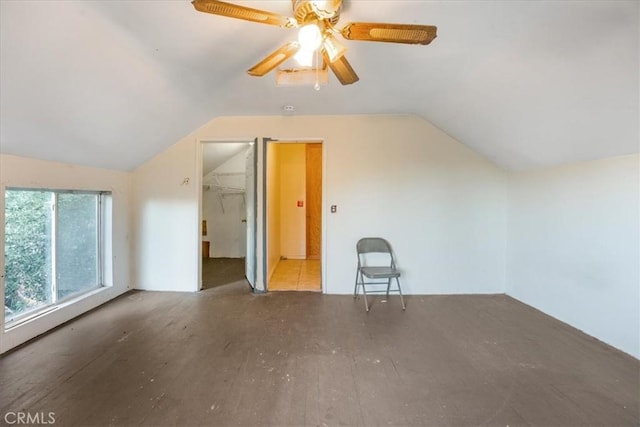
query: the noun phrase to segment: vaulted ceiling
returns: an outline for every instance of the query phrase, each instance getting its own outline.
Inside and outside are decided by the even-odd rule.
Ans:
[[[345,0],[341,21],[416,23],[437,25],[438,37],[428,46],[346,41],[349,60],[361,79],[351,86],[342,86],[333,78],[318,93],[310,87],[276,87],[273,74],[260,78],[247,76],[246,70],[280,45],[295,38],[295,31],[197,12],[188,0],[162,1],[57,1],[1,0],[0,5],[0,152],[91,166],[131,170],[213,118],[228,115],[281,115],[283,105],[295,105],[297,114],[417,114],[476,151],[507,169],[524,169],[638,152],[639,82],[639,1],[383,1]],[[234,3],[290,15],[292,2],[288,1],[238,1]]]

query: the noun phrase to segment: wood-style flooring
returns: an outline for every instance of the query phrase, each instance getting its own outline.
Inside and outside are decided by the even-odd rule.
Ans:
[[[268,290],[273,291],[321,291],[321,264],[320,260],[300,260],[284,259],[279,261],[268,284]]]
[[[506,296],[408,296],[406,311],[402,311],[397,297],[384,304],[373,298],[371,311],[366,314],[361,298],[308,292],[286,292],[252,295],[242,282],[195,293],[131,292],[0,358],[0,412],[54,413],[57,426],[237,426],[260,425],[283,426],[374,426],[383,425],[474,426],[579,426],[584,425],[635,426],[639,425],[639,361]]]
[[[202,289],[210,289],[219,286],[226,285],[240,281],[246,281],[245,274],[245,258],[202,258]]]

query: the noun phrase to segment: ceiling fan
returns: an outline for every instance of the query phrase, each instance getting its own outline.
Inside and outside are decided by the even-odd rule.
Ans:
[[[256,76],[263,76],[293,56],[302,66],[313,67],[313,57],[321,53],[324,64],[316,64],[317,68],[324,67],[326,63],[343,85],[355,83],[359,78],[345,57],[346,48],[335,36],[340,33],[344,39],[380,42],[427,45],[436,37],[437,27],[425,25],[357,22],[349,23],[339,30],[335,27],[340,17],[342,0],[292,0],[293,17],[288,17],[274,13],[216,0],[193,0],[192,3],[198,11],[287,28],[298,28],[298,38],[280,47],[247,71],[249,75]]]

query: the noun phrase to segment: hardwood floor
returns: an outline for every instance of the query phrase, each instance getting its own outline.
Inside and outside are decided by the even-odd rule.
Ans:
[[[407,311],[402,311],[397,297],[382,305],[377,298],[367,314],[360,298],[305,292],[289,292],[252,295],[241,282],[196,293],[131,292],[0,358],[0,416],[12,411],[54,413],[57,426],[117,425],[182,426],[213,425],[273,425],[277,426],[332,425],[502,425],[576,426],[580,425],[637,426],[639,422],[639,361],[506,296],[407,296]]]
[[[241,281],[246,281],[245,274],[245,258],[202,258],[202,289],[208,289]]]

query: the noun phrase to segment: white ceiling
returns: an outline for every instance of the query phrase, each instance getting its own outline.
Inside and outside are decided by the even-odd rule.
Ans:
[[[224,115],[281,115],[283,105],[295,105],[297,114],[360,114],[413,113],[425,118],[461,142],[508,169],[524,169],[638,152],[639,82],[639,1],[347,1],[340,22],[363,21],[437,24],[439,36],[429,47],[350,41],[348,56],[361,81],[343,88],[331,75],[329,85],[316,92],[310,87],[276,88],[273,73],[261,78],[250,77],[244,72],[268,53],[295,36],[295,31],[196,12],[189,1],[55,1],[0,0],[0,148],[1,152],[99,167],[131,170],[213,118]],[[239,1],[235,3],[290,15],[290,2],[286,1]]]

